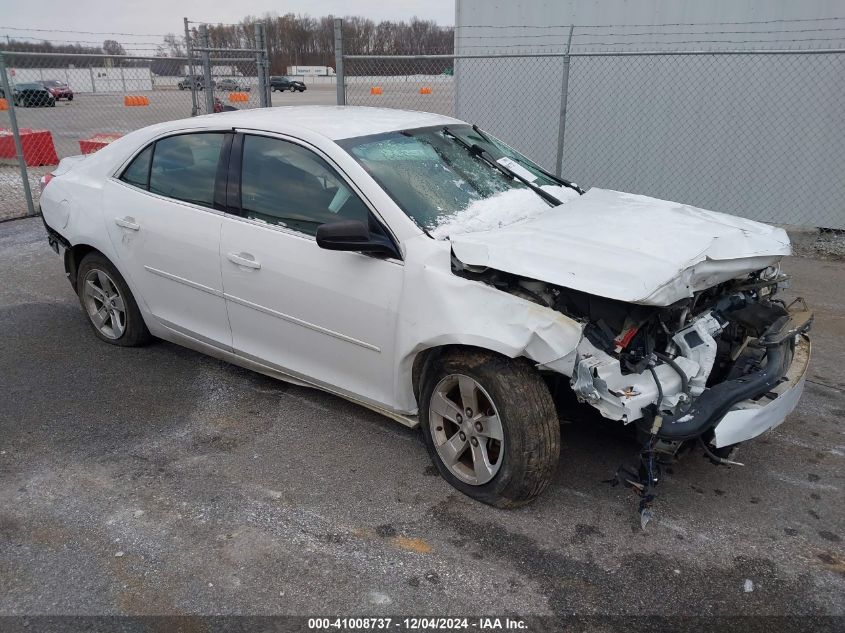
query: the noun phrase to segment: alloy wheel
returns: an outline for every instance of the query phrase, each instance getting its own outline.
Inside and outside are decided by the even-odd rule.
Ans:
[[[501,467],[504,456],[504,439],[501,419],[492,398],[477,381],[466,375],[454,374],[445,377],[434,387],[429,406],[429,424],[435,448],[440,459],[455,477],[470,485],[480,486],[493,479]]]
[[[111,277],[101,269],[91,269],[86,275],[83,282],[83,302],[87,313],[93,324],[100,333],[107,338],[114,340],[120,338],[126,330],[126,309],[124,301],[117,286]]]

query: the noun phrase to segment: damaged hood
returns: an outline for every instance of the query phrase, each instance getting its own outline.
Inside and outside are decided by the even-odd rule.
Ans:
[[[523,222],[500,228],[452,236],[451,243],[456,257],[464,264],[491,268],[604,297],[640,304],[664,306],[690,296],[694,292],[771,265],[790,253],[790,242],[784,230],[747,219],[639,195],[594,188],[584,195]]]

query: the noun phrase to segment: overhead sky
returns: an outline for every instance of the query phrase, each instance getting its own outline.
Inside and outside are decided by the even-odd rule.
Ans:
[[[317,17],[324,15],[359,15],[374,19],[407,20],[414,16],[433,20],[442,25],[452,25],[454,21],[455,0],[205,0],[201,2],[176,2],[169,0],[39,0],[31,2],[14,2],[14,10],[0,12],[0,34],[1,38],[26,36],[53,40],[79,40],[101,43],[104,36],[67,33],[52,33],[30,30],[11,30],[10,26],[25,29],[50,29],[101,32],[138,33],[159,35],[171,32],[178,34],[183,31],[182,17],[187,16],[190,20],[217,23],[234,23],[249,15],[262,15],[268,12],[282,14],[289,12],[307,14]],[[128,46],[152,40],[148,37],[131,38],[124,36],[114,36],[117,40]]]

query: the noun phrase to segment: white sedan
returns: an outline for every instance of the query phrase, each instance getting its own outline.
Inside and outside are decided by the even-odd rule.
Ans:
[[[623,478],[651,502],[660,465],[696,441],[714,461],[728,462],[730,448],[782,422],[800,397],[809,357],[808,330],[812,314],[803,306],[787,306],[774,296],[785,280],[778,263],[791,249],[784,231],[745,219],[642,196],[594,188],[586,191],[553,175],[482,130],[447,116],[397,110],[344,107],[289,107],[232,112],[155,125],[131,133],[91,156],[66,158],[42,183],[41,207],[52,247],[63,255],[65,270],[97,337],[108,343],[132,347],[160,337],[277,378],[333,392],[421,430],[439,473],[464,494],[503,508],[528,502],[544,490],[557,468],[560,446],[559,411],[587,402],[607,418],[635,426],[641,438],[640,466]]]

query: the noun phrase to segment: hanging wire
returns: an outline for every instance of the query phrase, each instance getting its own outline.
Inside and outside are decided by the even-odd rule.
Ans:
[[[581,27],[576,26],[573,37],[585,37],[648,36],[707,35],[784,34],[830,31],[838,32],[845,31],[845,27],[818,28],[789,30],[761,30],[739,31],[696,31],[664,32],[660,31],[640,32],[590,33],[581,33],[576,30]],[[505,36],[509,39],[526,39],[558,37],[566,34],[564,32],[559,34],[543,34],[511,35]],[[502,39],[502,35],[459,35],[460,39]]]
[[[82,34],[83,35],[113,35],[137,37],[163,37],[167,34],[159,33],[136,33],[114,32],[80,31],[73,30],[51,29],[30,28],[22,27],[0,26],[1,30],[16,31],[43,32],[50,33]]]
[[[81,40],[49,39],[31,36],[22,36],[12,35],[8,36],[4,34],[0,36],[1,37],[9,37],[13,40],[20,40],[24,39],[29,40],[34,40],[38,42],[46,42],[50,43],[59,42],[67,44],[89,44],[102,45],[103,41]],[[133,45],[145,45],[158,46],[163,44],[163,42],[137,42],[133,41],[126,43]]]
[[[579,42],[578,46],[587,46],[660,45],[702,44],[706,43],[715,44],[754,44],[820,42],[841,41],[844,37],[838,38],[801,38],[795,39],[777,38],[766,40],[692,40],[670,41],[651,41],[647,42],[639,41],[588,42]],[[548,43],[546,44],[514,44],[492,45],[486,44],[470,45],[460,44],[460,48],[484,48],[488,49],[517,48],[535,48],[564,47],[566,43]]]
[[[719,26],[786,23],[811,22],[838,21],[845,20],[845,16],[832,16],[834,17],[794,19],[786,19],[716,22],[671,23],[658,23],[628,24],[574,25],[578,28],[655,27],[664,26]],[[570,29],[571,24],[563,25],[462,25],[455,28],[507,28],[558,29]]]

